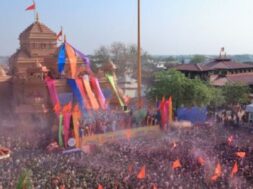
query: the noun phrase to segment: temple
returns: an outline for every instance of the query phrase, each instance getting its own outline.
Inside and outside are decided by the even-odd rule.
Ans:
[[[48,27],[39,21],[38,15],[35,21],[19,35],[20,47],[9,59],[9,76],[6,75],[2,68],[0,71],[0,87],[7,93],[3,93],[9,98],[0,98],[3,99],[7,99],[1,105],[6,102],[5,106],[18,117],[25,117],[26,121],[34,121],[35,120],[42,123],[44,119],[47,120],[48,113],[52,112],[52,106],[46,85],[44,79],[46,75],[50,74],[55,80],[57,91],[62,94],[71,93],[71,90],[67,84],[66,79],[69,75],[70,66],[68,61],[66,59],[65,72],[61,74],[58,73],[57,68],[57,61],[59,48],[57,46],[57,35]],[[105,76],[106,73],[110,73],[114,75],[115,82],[118,82],[115,73],[116,66],[110,61],[97,71],[95,74],[104,90],[108,93],[113,93]],[[81,59],[78,58],[77,63],[77,75],[83,74],[86,72],[85,67]],[[110,94],[112,97],[110,103],[117,103],[116,95]]]
[[[253,88],[253,65],[249,64],[242,63],[236,62],[226,56],[226,53],[222,54],[221,52],[219,57],[211,61],[206,63],[192,64],[180,64],[173,67],[175,69],[184,73],[187,77],[192,78],[193,78],[197,77],[206,81],[208,81],[214,86],[223,86],[227,84],[228,83],[239,83],[247,85]]]

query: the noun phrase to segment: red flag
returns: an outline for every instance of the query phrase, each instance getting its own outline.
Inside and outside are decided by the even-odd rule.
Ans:
[[[35,10],[36,9],[36,5],[34,1],[33,4],[28,7],[25,9],[26,11]]]
[[[246,156],[246,152],[236,152],[236,155],[241,158],[244,158]]]
[[[57,35],[56,39],[58,40],[62,35],[63,34],[62,29]]]
[[[138,179],[144,179],[145,178],[145,174],[146,170],[144,169],[146,169],[145,164],[141,169],[137,176]]]
[[[182,166],[179,159],[175,160],[172,164],[172,168],[175,169],[182,167]]]
[[[220,164],[219,162],[216,166],[215,171],[214,169],[214,174],[211,178],[212,181],[216,181],[221,175],[221,173],[222,169]]]
[[[233,177],[238,171],[238,165],[236,161],[232,169],[231,173],[231,177]]]
[[[103,189],[103,187],[100,183],[98,186],[98,189]]]

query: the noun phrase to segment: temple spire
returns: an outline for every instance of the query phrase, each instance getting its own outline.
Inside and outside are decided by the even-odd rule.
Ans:
[[[35,22],[39,22],[39,16],[38,12],[36,12],[35,21]]]

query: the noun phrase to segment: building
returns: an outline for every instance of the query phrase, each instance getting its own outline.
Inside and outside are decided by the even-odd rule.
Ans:
[[[7,77],[2,68],[0,71],[0,87],[1,91],[5,91],[5,93],[1,93],[1,107],[6,107],[16,119],[22,118],[28,124],[35,121],[39,124],[45,125],[45,123],[52,114],[52,106],[46,85],[45,86],[44,78],[46,74],[51,74],[55,80],[56,88],[59,93],[72,93],[68,85],[67,84],[66,79],[70,74],[68,70],[70,70],[69,60],[66,60],[65,71],[64,75],[60,75],[57,70],[57,61],[59,48],[57,46],[56,33],[44,24],[40,22],[38,16],[37,16],[36,20],[19,35],[20,47],[9,59],[9,68],[10,75]],[[105,70],[101,70],[97,77],[102,86],[109,86],[108,82],[105,79],[105,75],[107,71],[114,72],[110,67]],[[77,75],[84,74],[85,72],[85,67],[81,59],[77,59]]]
[[[229,58],[224,55],[225,56],[220,56],[217,58],[211,61],[206,63],[192,64],[180,64],[173,67],[175,69],[184,73],[187,77],[192,78],[198,77],[199,78],[208,81],[214,86],[223,86],[228,83],[239,83],[248,85],[252,87],[253,87],[253,64],[247,64],[236,62]]]

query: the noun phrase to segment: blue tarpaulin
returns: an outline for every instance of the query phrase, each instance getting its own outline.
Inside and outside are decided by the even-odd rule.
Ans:
[[[205,107],[194,107],[188,108],[182,107],[184,108],[178,108],[177,111],[176,110],[178,120],[183,120],[192,122],[193,124],[196,123],[204,123],[207,119],[207,108]]]

